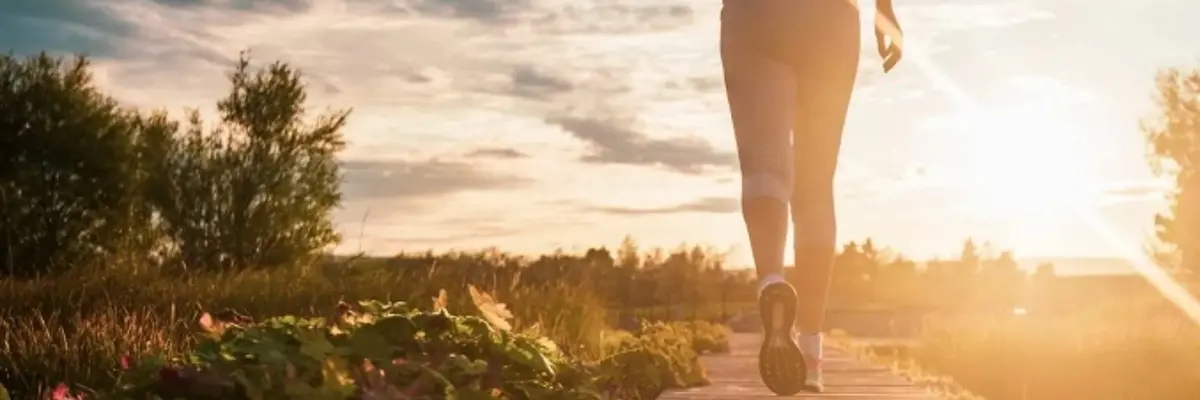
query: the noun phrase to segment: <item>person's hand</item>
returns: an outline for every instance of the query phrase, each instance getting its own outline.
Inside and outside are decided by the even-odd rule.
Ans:
[[[903,40],[903,32],[894,13],[890,0],[876,0],[877,7],[875,29],[875,34],[877,42],[877,49],[883,61],[883,67],[884,73],[890,72],[900,60],[902,56]]]

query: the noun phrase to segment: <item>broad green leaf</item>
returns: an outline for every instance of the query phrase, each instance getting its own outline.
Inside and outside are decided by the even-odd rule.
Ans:
[[[391,360],[392,349],[387,340],[372,326],[354,331],[348,340],[349,342],[350,350],[354,353],[372,360]]]
[[[328,355],[333,353],[336,349],[329,341],[324,332],[316,330],[303,330],[297,333],[296,338],[300,343],[300,353],[317,361],[324,360]]]
[[[481,375],[487,371],[487,362],[480,360],[472,360],[462,355],[456,354],[452,354],[448,360],[450,364],[458,368],[468,375]]]

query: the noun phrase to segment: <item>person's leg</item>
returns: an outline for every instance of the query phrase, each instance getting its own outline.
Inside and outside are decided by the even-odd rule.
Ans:
[[[792,133],[796,82],[791,67],[761,55],[754,46],[755,33],[745,19],[751,15],[743,1],[728,1],[722,14],[721,52],[726,92],[736,143],[742,183],[742,212],[750,242],[753,259],[759,277],[782,276],[788,225],[788,204],[792,195]]]
[[[860,35],[857,9],[847,2],[818,0],[809,2],[813,14],[823,16],[820,22],[811,22],[823,33],[821,40],[808,42],[794,64],[797,75],[794,133],[794,190],[791,202],[791,212],[794,230],[795,283],[799,296],[797,324],[800,332],[799,344],[807,359],[808,378],[806,384],[812,390],[822,391],[821,370],[823,324],[835,253],[837,229],[833,185],[846,115],[857,72],[860,48]]]
[[[721,52],[726,88],[742,177],[742,211],[759,280],[759,302],[764,331],[764,343],[759,355],[759,367],[764,382],[773,392],[788,395],[801,391],[804,378],[804,358],[792,337],[797,303],[796,292],[782,275],[784,249],[787,244],[788,210],[792,189],[792,154],[791,136],[796,84],[791,67],[765,55],[760,47],[765,38],[757,17],[763,13],[756,1],[728,0],[722,12]]]
[[[791,202],[792,219],[794,226],[794,245],[797,274],[796,279],[802,302],[798,320],[801,333],[817,333],[823,330],[824,313],[836,246],[836,221],[833,185],[847,112],[857,72],[859,55],[859,31],[857,14],[847,10],[846,15],[838,15],[832,10],[827,13],[842,20],[840,24],[829,27],[827,36],[816,47],[808,60],[797,66],[798,78],[794,133],[794,182],[795,188]]]

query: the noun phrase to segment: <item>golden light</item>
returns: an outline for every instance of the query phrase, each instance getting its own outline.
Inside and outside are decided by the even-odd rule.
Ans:
[[[1094,180],[1085,164],[1088,145],[1072,122],[1048,112],[1034,111],[974,111],[965,115],[965,130],[959,132],[966,145],[964,151],[964,170],[957,174],[969,204],[980,213],[1001,217],[1022,217],[1066,208],[1081,207],[1091,202],[1088,191],[1080,189]]]
[[[1163,297],[1171,302],[1195,324],[1200,325],[1200,300],[1193,296],[1177,281],[1165,272],[1141,250],[1140,246],[1118,233],[1112,224],[1097,214],[1095,210],[1089,207],[1067,207],[1064,214],[1087,226],[1104,239],[1106,245],[1118,251],[1133,266],[1135,271],[1157,290]],[[960,111],[969,115],[981,115],[987,111],[982,106],[925,54],[909,49],[908,64],[915,68],[929,80],[934,88],[946,94]],[[993,144],[1005,138],[1001,136],[983,137],[984,144]],[[1029,172],[1006,172],[1007,176],[1020,177],[1028,177],[1034,175]],[[1063,186],[1069,188],[1073,187],[1067,180]],[[1013,157],[1009,161],[1018,161],[1022,157]],[[1081,190],[1078,186],[1074,186],[1074,194]],[[1065,189],[1053,189],[1068,193],[1073,193]],[[975,150],[977,154],[984,154],[983,150]],[[1016,144],[1007,146],[1011,150]],[[974,147],[981,149],[983,145]]]

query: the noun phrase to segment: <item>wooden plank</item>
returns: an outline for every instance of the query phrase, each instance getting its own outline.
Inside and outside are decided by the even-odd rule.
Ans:
[[[936,400],[937,397],[884,367],[859,360],[842,350],[828,346],[825,351],[825,393],[801,393],[791,397],[801,399],[898,400]],[[758,375],[757,354],[761,341],[759,334],[737,333],[730,337],[731,352],[727,354],[709,355],[703,356],[701,360],[706,369],[711,382],[709,386],[669,392],[658,398],[662,400],[701,399],[738,399],[779,398],[763,385]]]

